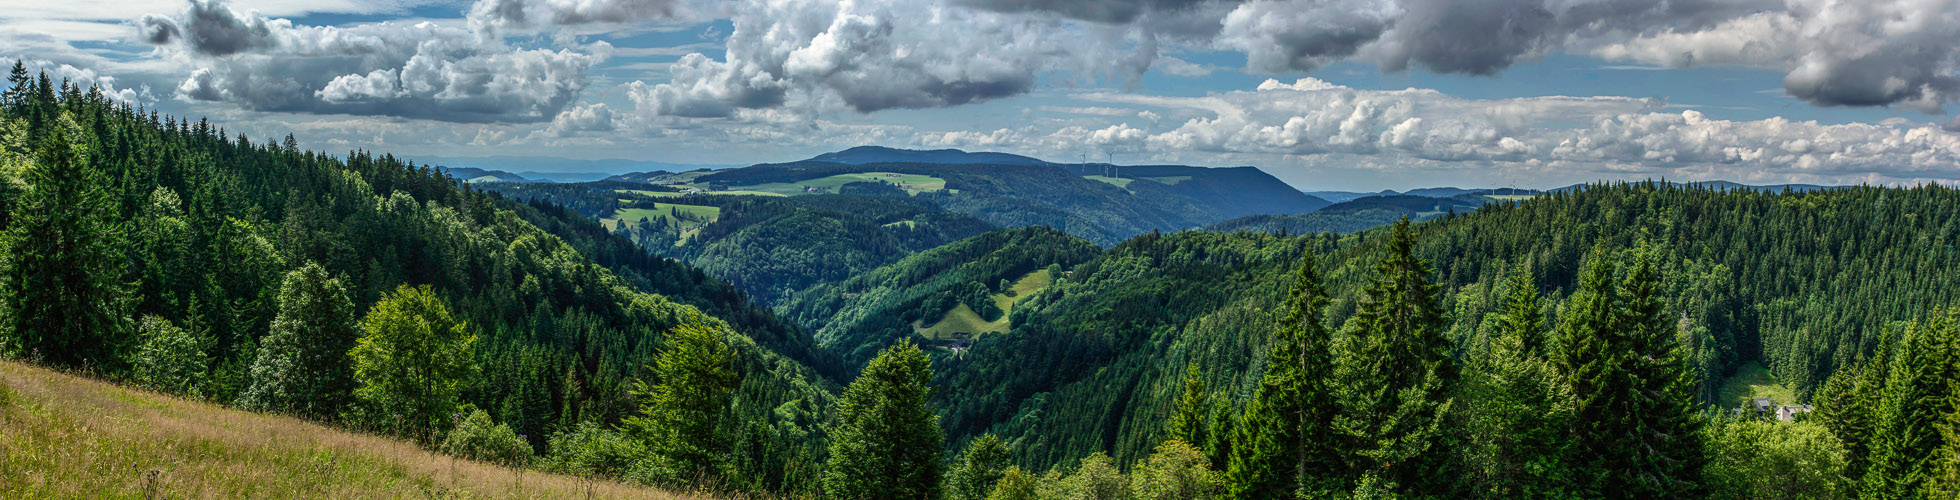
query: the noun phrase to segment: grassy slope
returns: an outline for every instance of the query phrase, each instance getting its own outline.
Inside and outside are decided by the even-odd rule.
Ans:
[[[200,498],[223,499],[336,498],[340,499],[457,498],[634,498],[667,499],[700,498],[606,482],[517,470],[433,454],[410,443],[335,429],[295,419],[243,412],[205,403],[183,400],[12,362],[0,361],[0,498]]]
[[[1725,408],[1731,408],[1739,406],[1749,399],[1757,397],[1770,397],[1778,404],[1794,404],[1797,400],[1794,391],[1780,382],[1759,362],[1750,361],[1737,369],[1736,374],[1725,380],[1715,403]]]
[[[1011,329],[1010,322],[1011,311],[1016,300],[1046,288],[1053,281],[1047,269],[1040,269],[1019,278],[1010,286],[1015,295],[994,294],[991,298],[1003,313],[998,320],[991,322],[985,321],[970,307],[965,304],[958,305],[930,327],[922,327],[915,323],[914,328],[919,334],[935,340],[950,340],[955,333],[965,333],[976,334],[972,337],[978,339],[978,334],[1007,332]]]
[[[804,187],[814,187],[823,189],[827,192],[836,193],[842,185],[857,182],[883,182],[896,184],[910,195],[922,192],[945,190],[946,181],[940,178],[918,174],[903,174],[888,172],[864,172],[842,174],[790,183],[773,183],[733,187],[734,190],[763,192],[792,195],[805,194]]]

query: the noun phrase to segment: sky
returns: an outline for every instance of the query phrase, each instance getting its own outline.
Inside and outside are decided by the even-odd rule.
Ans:
[[[111,0],[103,2],[0,0],[0,54],[57,77],[98,85],[117,99],[172,115],[204,117],[255,140],[294,134],[306,148],[337,153],[362,149],[465,166],[474,158],[517,157],[727,165],[788,161],[860,145],[1002,151],[1060,162],[1257,166],[1302,189],[1366,191],[1438,186],[1547,188],[1595,180],[1731,180],[1750,184],[1960,184],[1960,0]],[[584,163],[542,161],[530,170],[579,169]]]

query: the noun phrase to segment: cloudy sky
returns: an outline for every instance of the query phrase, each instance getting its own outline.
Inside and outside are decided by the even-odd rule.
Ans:
[[[858,145],[1005,151],[1059,161],[1259,166],[1302,188],[1360,190],[1447,185],[1549,187],[1596,179],[1723,179],[1754,183],[1960,182],[1960,0],[222,0],[10,1],[0,19],[0,55],[72,80],[95,82],[120,99],[179,116],[204,116],[254,138],[295,134],[308,149],[342,152],[360,147],[414,158],[539,157],[714,164],[784,161]]]

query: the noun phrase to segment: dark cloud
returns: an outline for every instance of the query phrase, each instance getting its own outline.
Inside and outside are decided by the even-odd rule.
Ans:
[[[241,15],[228,8],[222,0],[191,0],[182,25],[183,38],[191,49],[197,53],[210,56],[224,56],[257,49],[264,49],[276,46],[277,42],[272,36],[272,29],[264,17],[256,15]]]
[[[961,4],[1002,12],[1048,12],[1075,19],[1095,22],[1121,24],[1134,22],[1145,15],[1154,12],[1177,13],[1205,5],[1240,3],[1236,0],[961,0]]]
[[[154,14],[149,14],[140,19],[137,24],[140,40],[153,45],[162,45],[170,43],[177,39],[180,33],[175,21],[165,16]]]
[[[545,0],[479,0],[471,6],[467,17],[471,28],[483,36],[494,37],[508,30],[531,30],[563,26],[575,26],[593,24],[619,24],[640,22],[657,19],[675,19],[686,9],[680,0],[586,0],[575,2],[561,2]]]

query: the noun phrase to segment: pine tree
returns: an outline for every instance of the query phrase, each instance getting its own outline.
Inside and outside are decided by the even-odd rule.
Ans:
[[[929,361],[923,352],[907,339],[880,352],[840,396],[831,430],[830,460],[823,480],[827,496],[840,499],[937,500],[941,489],[941,450],[944,438],[929,402],[932,390],[929,383],[932,376]]]
[[[1570,424],[1570,396],[1545,354],[1543,345],[1544,327],[1539,295],[1527,268],[1513,274],[1505,300],[1495,318],[1490,350],[1467,378],[1471,398],[1469,424],[1471,438],[1468,463],[1477,465],[1478,493],[1491,498],[1562,498],[1569,495],[1565,466],[1565,433]]]
[[[1869,465],[1860,482],[1859,498],[1869,500],[1897,500],[1917,498],[1931,477],[1940,472],[1935,453],[1947,444],[1940,428],[1942,420],[1957,409],[1958,400],[1950,395],[1960,383],[1960,310],[1946,310],[1938,313],[1907,330],[1899,341],[1890,368],[1890,376],[1876,412],[1875,425],[1869,444]]]
[[[347,355],[359,337],[352,304],[342,283],[316,263],[309,262],[286,274],[277,297],[278,312],[271,323],[269,332],[260,342],[257,354],[249,370],[250,381],[239,397],[238,407],[254,411],[288,413],[314,418],[329,418],[337,414],[350,400],[354,377]]]
[[[124,367],[123,352],[128,348],[129,330],[123,257],[117,237],[120,232],[103,176],[89,165],[87,148],[79,140],[80,128],[64,114],[41,146],[38,159],[26,172],[30,187],[17,201],[9,228],[0,242],[0,255],[5,255],[4,292],[5,320],[14,339],[13,347],[22,353],[57,365],[118,371]]]
[[[1407,217],[1395,224],[1383,260],[1375,266],[1351,322],[1352,333],[1343,344],[1336,368],[1342,412],[1335,422],[1346,439],[1349,473],[1356,476],[1372,470],[1385,480],[1420,494],[1444,494],[1457,475],[1448,469],[1443,443],[1457,372],[1452,355],[1452,343],[1443,335],[1447,320],[1440,301],[1440,286],[1431,282],[1428,263],[1414,256],[1414,237]]]
[[[385,296],[370,309],[361,323],[363,333],[350,353],[358,386],[354,393],[370,426],[429,442],[438,430],[457,418],[461,383],[478,371],[471,350],[476,338],[463,323],[452,318],[447,307],[428,285],[414,287],[403,285]]]
[[[705,324],[703,318],[693,316],[667,334],[665,349],[660,352],[653,368],[657,383],[649,387],[643,380],[636,382],[634,393],[645,401],[638,416],[626,420],[626,426],[645,438],[649,450],[658,458],[663,480],[672,482],[711,481],[728,476],[727,433],[722,427],[721,418],[739,379],[733,368],[735,353],[722,332]]]
[[[956,460],[954,468],[949,475],[946,487],[946,497],[950,500],[984,500],[1000,481],[1007,468],[1011,466],[1009,452],[1005,444],[993,434],[983,434],[971,442],[962,456]]]
[[[1230,494],[1236,498],[1289,498],[1303,491],[1318,494],[1337,482],[1342,460],[1332,444],[1335,440],[1332,421],[1339,408],[1327,377],[1332,368],[1329,337],[1319,314],[1329,301],[1321,285],[1312,251],[1307,251],[1286,302],[1287,315],[1276,332],[1260,386],[1240,426],[1227,471]]]

